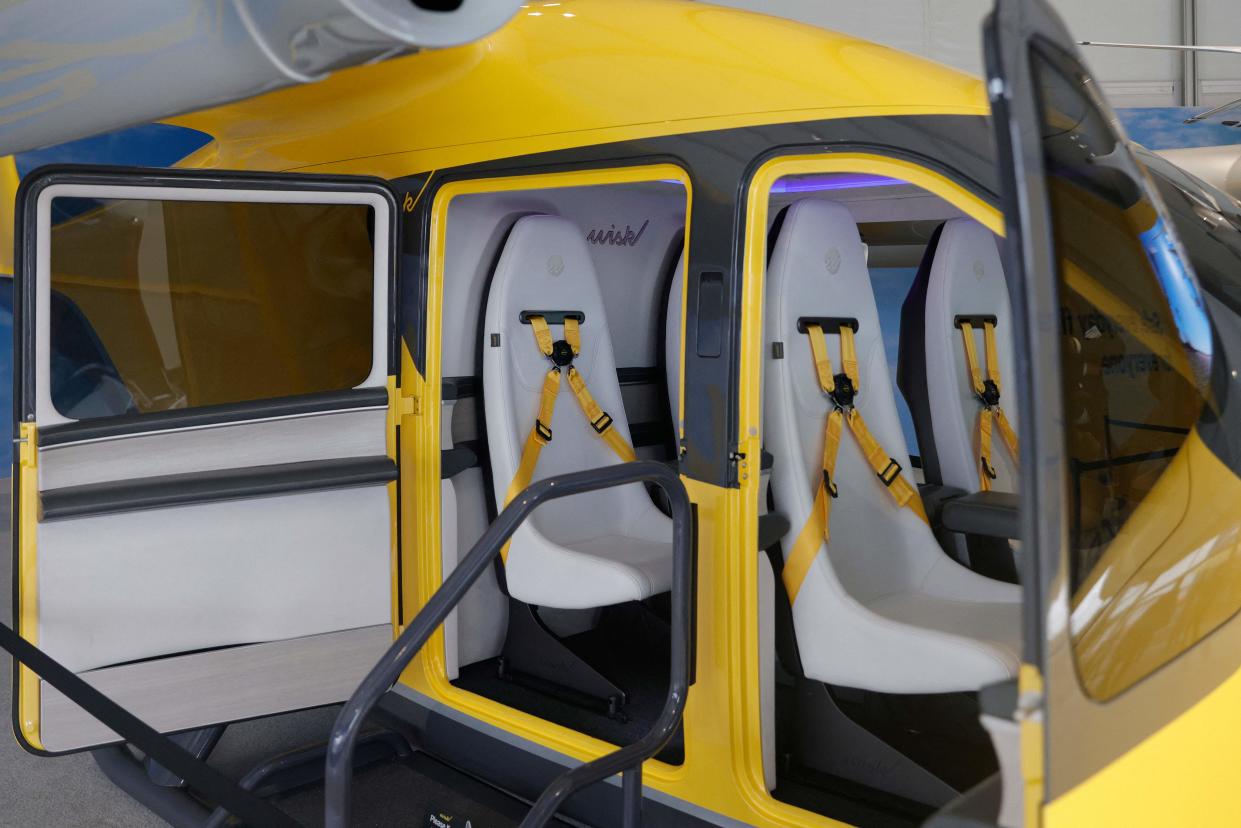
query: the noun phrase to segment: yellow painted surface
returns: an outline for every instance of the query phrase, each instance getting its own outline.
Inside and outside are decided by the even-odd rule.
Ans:
[[[14,249],[15,197],[19,181],[14,159],[10,156],[0,157],[0,274],[12,274]]]
[[[17,620],[19,634],[33,644],[38,644],[36,537],[39,509],[38,486],[38,433],[34,423],[24,422],[18,426],[19,448],[20,501],[18,511],[18,524],[20,531],[18,584],[19,588]],[[35,673],[23,664],[19,666],[17,694],[18,726],[23,739],[34,749],[43,749],[39,734],[40,712],[40,696],[39,679]]]
[[[1151,826],[1155,828],[1225,826],[1241,825],[1241,788],[1237,783],[1237,734],[1241,732],[1241,672],[1236,673],[1174,721],[1044,808],[1042,825],[1046,828],[1078,828],[1082,826]]]
[[[500,31],[474,44],[418,54],[341,72],[319,83],[285,89],[236,104],[172,119],[218,138],[181,164],[246,169],[294,169],[357,158],[357,162],[334,171],[393,176],[533,152],[651,136],[755,124],[886,113],[987,113],[987,103],[978,79],[906,53],[787,20],[681,0],[576,0],[547,8],[536,0]]]

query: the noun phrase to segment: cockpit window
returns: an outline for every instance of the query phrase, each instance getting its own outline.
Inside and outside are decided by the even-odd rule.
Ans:
[[[1185,635],[1164,634],[1157,629],[1177,607],[1194,600],[1183,593],[1201,578],[1199,551],[1184,545],[1175,531],[1189,508],[1190,458],[1201,445],[1197,424],[1218,412],[1212,389],[1217,343],[1203,293],[1145,171],[1133,161],[1089,77],[1053,47],[1039,47],[1033,51],[1033,71],[1039,86],[1044,163],[1058,271],[1062,385],[1069,520],[1068,564],[1071,635],[1080,678],[1088,694],[1110,699],[1195,643],[1210,630],[1197,628]]]

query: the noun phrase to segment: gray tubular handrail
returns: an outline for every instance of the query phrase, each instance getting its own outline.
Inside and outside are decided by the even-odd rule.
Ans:
[[[641,764],[665,746],[680,723],[689,686],[690,648],[689,631],[692,595],[692,545],[691,508],[687,492],[676,473],[666,465],[651,461],[635,461],[543,479],[525,488],[506,507],[358,686],[339,714],[329,738],[325,771],[325,828],[348,828],[354,747],[365,718],[397,681],[403,671],[476,581],[492,564],[506,541],[536,507],[549,500],[643,481],[657,484],[669,497],[673,522],[673,568],[670,629],[671,655],[668,695],[659,718],[648,733],[634,743],[562,774],[543,792],[522,823],[523,828],[541,828],[575,791],[621,772],[633,776],[625,782],[626,794],[640,784]],[[632,796],[625,795],[625,825],[636,824],[635,804]]]

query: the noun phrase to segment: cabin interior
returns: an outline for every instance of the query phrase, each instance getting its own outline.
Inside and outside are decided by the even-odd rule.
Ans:
[[[946,521],[940,505],[979,494],[976,423],[981,402],[972,387],[959,320],[970,322],[978,356],[1000,358],[985,378],[1014,376],[1008,297],[994,234],[940,197],[904,181],[872,175],[838,173],[782,177],[769,192],[764,356],[764,444],[755,553],[759,556],[765,782],[778,798],[844,819],[919,818],[997,771],[997,753],[979,721],[979,691],[1016,673],[1020,596],[1016,582],[1016,465],[996,433],[982,503],[955,503]],[[459,194],[448,206],[443,243],[442,564],[447,574],[503,506],[537,411],[548,365],[528,317],[542,315],[554,340],[566,338],[564,319],[576,317],[581,350],[571,363],[638,457],[676,464],[687,192],[681,181],[662,181]],[[642,735],[658,714],[668,682],[668,583],[657,556],[667,556],[670,525],[658,491],[634,485],[549,504],[514,538],[507,561],[477,583],[446,625],[447,674],[456,686],[613,743],[626,744]],[[836,404],[819,386],[805,321],[817,319],[831,364],[841,366],[842,335],[831,326],[847,320],[857,356],[855,408],[908,483],[920,488],[927,519],[893,501],[847,432],[839,450],[829,553],[816,555],[799,581],[785,567],[814,506],[826,416]],[[558,398],[533,479],[616,461],[566,387]],[[675,765],[685,758],[680,734],[656,758]],[[1002,405],[1015,432],[1015,405],[1005,386]]]

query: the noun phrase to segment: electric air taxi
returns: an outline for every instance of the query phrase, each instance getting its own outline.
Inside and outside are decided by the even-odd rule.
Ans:
[[[1236,365],[1241,361],[1241,212],[1229,197],[1128,144],[1062,27],[1043,2],[1001,2],[985,27],[986,83],[888,48],[766,17],[674,0],[531,2],[509,26],[473,45],[416,54],[175,120],[214,139],[173,170],[53,166],[26,175],[17,196],[15,287],[17,449],[13,499],[16,609],[14,729],[25,748],[50,755],[95,748],[112,778],[171,822],[450,824],[566,819],[593,825],[1207,825],[1241,820],[1234,747],[1241,708],[1241,537]],[[225,723],[348,701],[326,747],[272,760],[236,786],[203,763]]]

